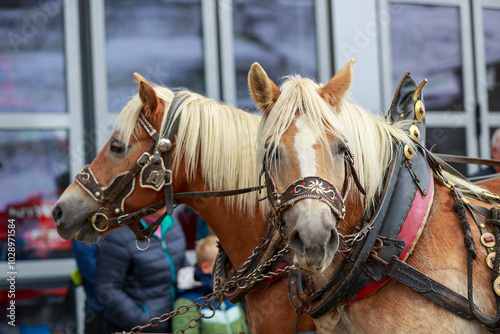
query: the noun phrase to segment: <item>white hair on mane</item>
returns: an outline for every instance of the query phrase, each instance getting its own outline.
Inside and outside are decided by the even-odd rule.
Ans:
[[[188,183],[193,181],[198,168],[204,181],[210,190],[228,190],[256,186],[259,181],[259,174],[255,171],[256,137],[260,117],[239,109],[233,108],[200,95],[186,90],[179,91],[174,99],[173,93],[167,87],[154,86],[155,91],[159,97],[165,101],[165,110],[160,131],[161,134],[166,125],[167,112],[173,112],[172,120],[180,117],[179,127],[177,131],[172,166],[173,173],[179,169],[183,160]],[[130,139],[138,128],[137,118],[142,108],[142,102],[137,94],[129,101],[120,114],[117,121],[117,129],[123,142],[128,146]],[[226,204],[231,208],[251,216],[255,214],[255,208],[258,198],[257,192],[250,192],[245,194],[225,197]],[[261,212],[265,213],[266,202],[262,201]]]
[[[355,157],[355,167],[361,183],[366,191],[365,202],[365,210],[369,210],[382,186],[386,170],[392,158],[394,147],[403,144],[407,144],[416,152],[416,147],[405,129],[409,128],[410,121],[399,121],[392,124],[382,116],[376,116],[361,107],[343,99],[339,101],[335,110],[320,97],[316,90],[320,86],[310,79],[306,79],[297,75],[289,77],[280,88],[281,94],[266,119],[262,121],[258,134],[258,144],[257,161],[262,161],[266,155],[273,156],[278,145],[265,145],[266,143],[275,144],[279,142],[282,136],[297,116],[304,116],[307,122],[320,137],[321,144],[331,153],[326,135],[328,133],[336,135],[339,139],[347,143]],[[481,188],[469,183],[460,182],[477,194],[482,192]],[[450,180],[457,181],[452,176]]]
[[[180,91],[173,102],[172,109],[174,113],[173,118],[180,117],[180,122],[176,138],[176,154],[173,163],[173,168],[178,170],[182,157],[185,165],[188,182],[192,181],[197,171],[196,167],[201,166],[201,174],[204,180],[211,190],[234,189],[256,186],[259,181],[259,176],[254,167],[256,162],[256,138],[260,117],[188,91]],[[252,215],[258,199],[257,191],[225,198],[228,204],[236,210]],[[262,208],[266,207],[266,203],[261,204]]]

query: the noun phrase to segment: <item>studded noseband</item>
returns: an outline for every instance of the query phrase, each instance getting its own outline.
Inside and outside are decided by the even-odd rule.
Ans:
[[[347,146],[343,145],[340,150],[344,156],[345,175],[343,188],[341,193],[331,182],[323,178],[315,176],[310,176],[301,178],[294,182],[281,193],[278,189],[276,183],[269,169],[268,163],[264,162],[265,169],[264,172],[267,191],[267,197],[271,204],[272,208],[268,218],[273,225],[279,230],[283,237],[285,237],[284,228],[282,222],[282,216],[285,211],[299,201],[308,198],[317,199],[327,204],[339,220],[343,220],[346,214],[345,203],[351,187],[351,177],[352,177],[361,193],[365,195],[365,191],[361,185],[354,167],[354,157],[350,150]]]

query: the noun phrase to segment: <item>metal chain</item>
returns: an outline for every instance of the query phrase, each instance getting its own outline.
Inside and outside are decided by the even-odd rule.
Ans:
[[[270,237],[263,242],[259,244],[252,252],[252,253],[247,260],[242,266],[236,273],[235,276],[237,276],[241,275],[246,271],[248,267],[258,255],[259,251],[266,246],[267,246],[270,240]]]
[[[361,242],[369,233],[372,228],[372,223],[367,223],[369,224],[365,224],[361,230],[357,232],[352,234],[346,235],[339,234],[340,240],[340,246],[338,252],[343,253],[347,253],[351,251],[355,243]]]
[[[245,277],[241,274],[244,270],[240,269],[234,277],[208,295],[199,298],[190,305],[183,305],[175,310],[157,317],[152,318],[146,325],[133,327],[129,332],[122,331],[123,334],[141,333],[141,331],[147,328],[154,327],[169,320],[173,317],[187,313],[190,309],[196,306],[198,307],[198,317],[190,320],[185,328],[176,330],[173,334],[181,333],[185,333],[187,329],[195,328],[199,323],[202,318],[208,319],[214,316],[216,311],[227,297],[231,297],[240,290],[245,289],[248,285],[257,283],[277,275],[286,274],[296,267],[293,265],[289,265],[275,271],[270,271],[266,273],[261,273],[265,268],[270,266],[274,261],[289,251],[289,246],[287,245],[276,254]],[[256,247],[243,267],[248,266],[248,264],[265,242]],[[211,310],[212,314],[208,315],[204,315],[201,310],[206,307]],[[215,274],[215,280],[220,279],[219,269]],[[211,302],[217,302],[216,307],[212,306]],[[221,266],[215,266],[218,268]]]
[[[201,297],[195,300],[192,304],[188,305],[182,305],[178,308],[168,313],[163,314],[160,316],[152,318],[146,325],[141,326],[137,326],[133,328],[128,332],[123,331],[124,334],[139,333],[146,328],[158,326],[159,324],[167,321],[176,316],[185,314],[192,308],[196,306],[200,309],[198,309],[199,316],[196,318],[189,321],[187,325],[184,329],[179,329],[174,333],[185,333],[185,331],[191,328],[195,328],[198,324],[201,318],[205,318],[207,319],[212,317],[215,315],[215,311],[219,308],[223,301],[223,296],[220,291],[216,291],[205,296]],[[213,313],[210,315],[204,315],[201,310],[207,306]],[[214,301],[218,303],[215,307],[210,304]],[[204,301],[200,304],[198,303]]]

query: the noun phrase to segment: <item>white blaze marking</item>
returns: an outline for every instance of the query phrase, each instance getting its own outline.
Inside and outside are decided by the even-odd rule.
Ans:
[[[316,143],[318,136],[307,123],[302,116],[298,116],[300,117],[296,121],[296,126],[298,130],[294,138],[294,147],[296,150],[301,170],[301,177],[316,176],[316,152],[313,146]]]

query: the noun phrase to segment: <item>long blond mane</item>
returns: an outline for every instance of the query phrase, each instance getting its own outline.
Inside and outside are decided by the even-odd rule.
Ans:
[[[204,182],[210,190],[226,190],[256,186],[259,181],[258,174],[255,169],[256,159],[256,136],[260,117],[215,101],[195,93],[185,90],[178,92],[175,98],[173,92],[167,88],[159,86],[154,86],[155,91],[159,97],[165,101],[165,110],[160,131],[161,134],[166,125],[166,117],[168,112],[172,112],[173,119],[180,118],[179,126],[177,132],[172,165],[172,171],[179,170],[183,161],[188,183],[193,182],[199,168]],[[138,128],[137,119],[142,108],[142,104],[137,94],[127,104],[119,115],[116,126],[122,141],[127,145]],[[255,208],[258,198],[256,191],[241,195],[225,197],[226,203],[230,208],[251,216],[255,213]]]

